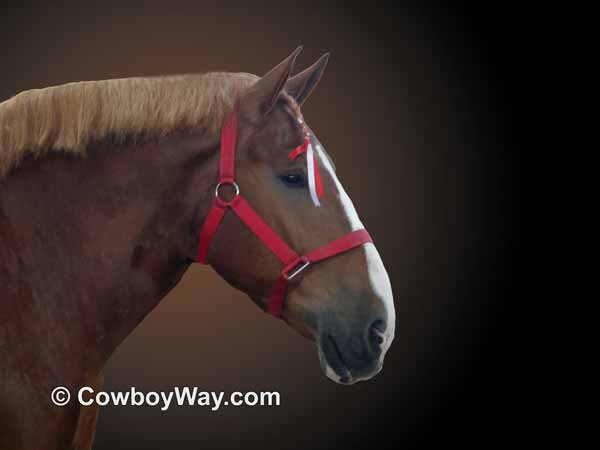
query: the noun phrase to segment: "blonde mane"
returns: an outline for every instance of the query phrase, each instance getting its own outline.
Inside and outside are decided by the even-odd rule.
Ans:
[[[204,127],[213,132],[217,131],[239,95],[258,79],[254,74],[214,72],[210,73],[148,78],[132,78],[71,83],[54,87],[25,91],[0,104],[0,178],[4,176],[26,156],[42,157],[50,151],[61,151],[76,155],[85,155],[87,144],[109,138],[121,141],[130,137],[157,138],[176,130]]]

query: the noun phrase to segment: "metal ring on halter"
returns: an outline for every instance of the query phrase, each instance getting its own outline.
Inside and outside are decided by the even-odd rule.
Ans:
[[[231,181],[229,182],[219,182],[216,187],[215,190],[215,197],[219,199],[219,190],[222,186],[226,185],[230,185],[234,187],[235,191],[235,193],[234,197],[238,196],[240,194],[240,190],[238,185],[235,181]]]
[[[310,265],[310,261],[306,261],[301,265],[292,273],[288,275],[286,273],[287,280],[291,280],[299,274]]]
[[[285,279],[289,281],[291,280],[303,271],[310,265],[310,261],[308,261],[305,257],[301,257],[282,270],[282,274]],[[288,272],[292,272],[289,275]]]

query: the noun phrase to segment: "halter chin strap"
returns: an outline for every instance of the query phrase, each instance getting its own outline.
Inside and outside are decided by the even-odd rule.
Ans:
[[[285,242],[261,217],[250,205],[240,193],[239,187],[235,180],[235,151],[237,139],[237,105],[225,121],[221,131],[220,178],[215,190],[215,199],[200,231],[197,261],[203,264],[208,264],[207,257],[210,245],[228,209],[232,210],[284,265],[279,277],[270,295],[266,311],[276,317],[280,317],[289,281],[293,279],[311,265],[318,262],[340,254],[372,241],[370,236],[365,229],[357,230],[301,256],[289,247]],[[224,200],[219,196],[221,187],[227,185],[233,186],[236,195],[229,201]]]

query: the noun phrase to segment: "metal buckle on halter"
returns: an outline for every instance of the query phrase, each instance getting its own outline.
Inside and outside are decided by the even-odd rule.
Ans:
[[[282,270],[282,275],[287,281],[291,280],[303,271],[310,265],[310,261],[304,257],[299,258],[299,259],[294,261]],[[287,273],[291,271],[291,273]]]
[[[238,196],[240,194],[240,190],[238,184],[234,181],[228,181],[226,182],[220,182],[216,185],[215,192],[215,196],[216,198],[220,198],[219,193],[220,187],[230,185],[234,187],[235,191],[234,197]]]

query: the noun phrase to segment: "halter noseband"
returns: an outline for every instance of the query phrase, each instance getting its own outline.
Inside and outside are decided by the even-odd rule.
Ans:
[[[232,210],[284,265],[280,275],[270,295],[268,302],[267,312],[276,317],[280,317],[288,283],[308,267],[313,264],[340,254],[372,241],[368,232],[364,229],[353,231],[340,238],[301,256],[289,247],[285,242],[261,217],[250,205],[240,193],[240,189],[235,180],[235,153],[237,137],[237,105],[224,123],[221,132],[220,165],[219,170],[220,178],[215,190],[215,199],[200,231],[197,259],[201,264],[208,264],[207,256],[210,245],[228,209]],[[224,201],[219,194],[221,186],[230,185],[234,187],[236,193],[231,201]]]

